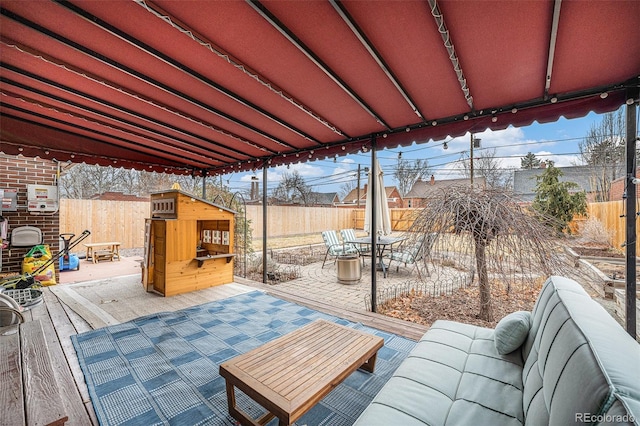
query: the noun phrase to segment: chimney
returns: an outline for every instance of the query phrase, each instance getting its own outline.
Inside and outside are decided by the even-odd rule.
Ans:
[[[431,175],[430,180],[430,185],[434,185],[435,183],[435,179],[434,175]]]
[[[253,179],[252,177],[251,183],[250,198],[252,200],[258,200],[260,196],[259,183],[258,179],[257,178]]]

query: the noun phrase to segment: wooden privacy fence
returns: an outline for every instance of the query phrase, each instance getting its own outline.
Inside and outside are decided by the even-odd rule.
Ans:
[[[91,200],[60,199],[60,232],[79,234],[85,229],[91,230],[91,236],[84,242],[121,241],[121,248],[144,248],[144,219],[150,217],[150,202]],[[364,209],[309,207],[283,206],[268,206],[268,236],[273,237],[318,233],[330,229],[338,230],[345,228],[363,229],[365,213]],[[588,207],[590,217],[595,217],[604,224],[605,228],[612,231],[612,246],[621,249],[625,239],[625,218],[620,216],[624,214],[624,205],[622,201],[591,203]],[[405,231],[409,228],[418,209],[391,209],[392,230],[397,231]],[[246,218],[250,221],[254,239],[262,239],[262,205],[248,205]],[[640,226],[640,218],[636,218],[637,226]]]
[[[588,206],[588,211],[589,217],[596,217],[604,226],[608,230],[612,233],[611,243],[613,247],[620,250],[624,250],[624,245],[626,238],[625,205],[623,201],[609,201],[611,202],[591,203]],[[640,227],[640,217],[636,216],[636,228]],[[636,240],[636,249],[638,248],[638,244]]]
[[[414,220],[415,216],[421,209],[407,208],[391,208],[390,211],[392,230],[395,231],[405,231],[409,229]],[[364,229],[365,209],[355,209],[353,210],[355,229]]]
[[[318,233],[330,229],[336,230],[354,227],[353,209],[344,208],[308,207],[286,206],[271,206],[267,207],[267,228],[268,236],[273,237]],[[263,211],[261,205],[248,205],[247,210],[247,220],[250,220],[253,231],[253,240],[262,238],[263,220]]]
[[[91,236],[83,242],[121,241],[121,248],[144,248],[144,219],[150,217],[150,202],[92,200],[60,199],[60,232],[79,234],[85,229],[91,230]],[[273,237],[319,233],[325,230],[349,228],[362,229],[364,224],[364,209],[284,206],[268,206],[268,236]],[[247,216],[253,231],[253,239],[262,239],[262,205],[248,205]],[[408,226],[411,209],[393,209],[392,214],[392,221],[395,230],[405,230]]]
[[[73,233],[78,235],[85,229],[91,230],[91,236],[83,242],[121,241],[121,248],[144,248],[144,219],[150,217],[150,202],[94,200],[60,199],[60,233]],[[272,237],[317,233],[329,229],[354,228],[352,209],[312,207],[278,206],[268,206],[268,235]],[[250,220],[254,239],[262,238],[262,206],[248,205],[247,210],[247,220]]]
[[[82,243],[114,241],[122,242],[120,248],[144,248],[144,234],[145,218],[150,218],[150,202],[95,200],[60,199],[60,233],[73,233],[78,235],[87,228],[92,234]],[[78,252],[82,250],[82,244],[73,251]]]
[[[331,229],[338,230],[347,228],[364,229],[365,209],[313,207],[280,206],[268,206],[267,230],[270,237],[276,237],[316,233]],[[416,209],[391,209],[392,230],[397,231],[403,231],[408,229],[412,222]],[[247,208],[247,219],[251,221],[251,226],[253,230],[253,239],[262,238],[262,206],[250,204]]]

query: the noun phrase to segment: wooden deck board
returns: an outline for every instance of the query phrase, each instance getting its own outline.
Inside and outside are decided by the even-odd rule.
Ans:
[[[41,424],[56,415],[63,413],[62,418],[68,417],[67,425],[89,426],[98,424],[70,337],[77,333],[64,308],[48,288],[43,288],[45,303],[24,311],[25,323],[21,325],[19,334],[0,336],[0,400],[3,407],[7,407],[6,414],[10,420],[5,424],[5,412],[0,424],[17,425],[34,425]],[[22,377],[22,387],[16,388],[15,371]],[[22,420],[13,413],[16,406],[21,413]],[[33,401],[25,406],[25,401]],[[38,334],[38,326],[41,330]]]
[[[18,331],[18,326],[2,327],[2,332],[6,334],[1,337],[0,352],[0,407],[2,407],[2,415],[3,419],[2,424],[11,425],[25,425],[25,417],[23,393],[23,386],[21,370],[20,349],[20,343]]]
[[[26,417],[27,423],[33,425],[63,424],[68,418],[56,379],[41,321],[36,320],[26,322],[20,325],[20,350],[22,354],[22,368]]]
[[[100,425],[90,398],[82,370],[81,370],[75,350],[72,344],[69,350],[63,350],[70,367],[73,376],[83,401],[83,403],[91,421],[91,425]],[[65,323],[68,321],[76,332],[68,331],[72,334],[78,334],[93,330],[89,324],[79,315],[69,307],[63,303],[52,293],[45,293],[45,299],[48,305],[50,300],[62,309],[68,320],[60,321],[53,321],[55,328],[62,322]],[[63,318],[62,314],[61,316],[55,316],[53,319]]]
[[[43,327],[50,340],[48,342],[60,390],[69,418],[69,424],[76,424],[80,425],[91,424],[90,415],[98,424],[91,403],[89,411],[86,403],[90,401],[88,390],[84,381],[84,376],[81,370],[70,336],[77,334],[75,330],[55,296],[49,292],[45,291],[44,295],[46,302],[47,311],[51,321],[43,321]],[[52,323],[56,324],[55,329]]]

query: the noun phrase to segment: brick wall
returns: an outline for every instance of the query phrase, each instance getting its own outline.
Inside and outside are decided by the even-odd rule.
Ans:
[[[623,199],[624,188],[626,181],[626,177],[625,177],[614,180],[611,185],[609,197],[609,201],[617,201]],[[636,199],[640,200],[640,185],[636,185]],[[640,177],[640,169],[636,169],[636,177]]]
[[[29,158],[21,156],[10,156],[0,153],[0,189],[17,189],[17,197],[18,211],[2,211],[2,216],[8,220],[9,231],[17,227],[27,225],[38,227],[42,230],[45,244],[49,244],[54,255],[59,250],[59,214],[40,215],[30,214],[27,210],[27,184],[54,185],[57,171],[57,162],[35,158]],[[0,274],[21,274],[22,258],[29,249],[17,248],[12,248],[10,255],[7,249],[2,250],[2,266]],[[56,261],[56,275],[58,272],[58,265]]]

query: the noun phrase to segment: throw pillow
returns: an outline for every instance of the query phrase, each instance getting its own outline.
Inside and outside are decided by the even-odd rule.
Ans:
[[[501,355],[505,355],[514,351],[522,345],[526,339],[530,328],[531,313],[527,311],[517,311],[506,316],[499,321],[494,332],[494,341],[497,352]]]

